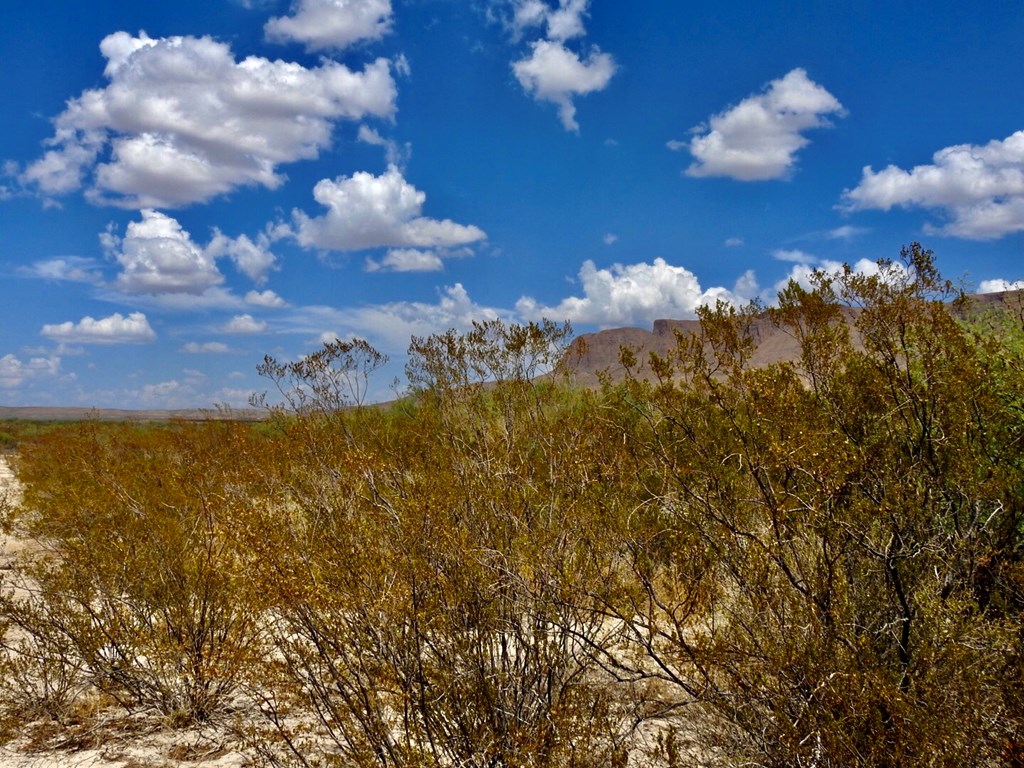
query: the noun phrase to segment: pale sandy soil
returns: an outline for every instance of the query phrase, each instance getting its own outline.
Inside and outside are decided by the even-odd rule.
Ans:
[[[112,713],[106,723],[102,713],[93,724],[80,728],[78,733],[62,731],[51,723],[43,722],[25,723],[14,740],[0,747],[0,768],[176,768],[180,766],[195,766],[199,768],[245,768],[256,764],[234,747],[226,730],[215,729],[175,731],[160,726],[159,721],[130,721]],[[14,558],[25,553],[30,543],[0,535],[0,588],[10,588],[10,568]],[[0,499],[19,501],[21,494],[16,478],[5,456],[0,452]],[[79,740],[79,747],[71,749],[34,749],[31,743],[53,745],[63,738]],[[651,747],[661,729],[660,725],[650,724],[641,740]],[[692,758],[700,753],[702,760],[707,756],[686,745],[683,753]]]
[[[90,748],[35,751],[28,746],[31,740],[51,742],[54,729],[50,723],[25,723],[20,735],[12,742],[0,747],[0,768],[167,768],[181,766],[201,766],[205,768],[241,768],[250,764],[246,758],[231,749],[223,734],[180,731],[173,732],[155,727],[142,727],[141,733],[127,734],[123,726],[113,723],[95,725],[92,733],[79,734]],[[20,489],[6,457],[0,453],[0,500],[5,498],[16,503],[20,500]],[[0,535],[0,585],[14,557],[25,549],[27,543]]]
[[[20,500],[21,492],[13,472],[8,462],[7,457],[0,453],[0,502],[7,501],[16,505]],[[12,540],[0,533],[0,569],[5,569],[9,567],[11,558],[24,547],[22,543]]]

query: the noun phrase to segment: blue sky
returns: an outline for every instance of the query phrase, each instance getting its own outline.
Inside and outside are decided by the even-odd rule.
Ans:
[[[291,360],[334,338],[364,337],[394,360],[374,393],[382,398],[401,367],[410,336],[468,327],[474,319],[570,319],[578,332],[691,316],[701,302],[771,300],[780,282],[845,262],[864,269],[916,239],[935,251],[943,273],[983,291],[1012,287],[1023,277],[1024,185],[1024,7],[1020,3],[658,2],[639,4],[592,0],[212,0],[130,4],[108,0],[6,2],[0,20],[5,77],[0,114],[0,404],[143,408],[238,406],[267,385],[254,372],[264,353]]]

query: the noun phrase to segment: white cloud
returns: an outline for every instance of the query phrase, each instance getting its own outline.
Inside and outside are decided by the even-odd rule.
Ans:
[[[269,237],[262,233],[255,242],[245,235],[233,239],[215,229],[211,242],[205,248],[198,245],[176,219],[151,209],[142,209],[140,221],[129,223],[124,238],[119,238],[111,228],[100,236],[105,249],[123,267],[114,285],[124,293],[161,295],[170,294],[205,295],[225,281],[216,263],[218,258],[229,258],[241,272],[257,283],[265,281],[267,272],[275,268],[276,258],[269,250]],[[196,302],[188,301],[188,306],[196,306]]]
[[[366,270],[370,272],[382,271],[387,272],[426,272],[439,271],[443,269],[443,261],[437,252],[412,249],[392,249],[380,260],[368,258],[366,264]]]
[[[696,276],[687,269],[669,264],[659,257],[652,263],[640,263],[628,265],[615,264],[607,269],[597,269],[592,261],[584,261],[579,273],[584,296],[566,298],[555,306],[542,306],[530,297],[523,297],[515,304],[518,312],[527,319],[549,318],[603,326],[630,325],[648,325],[656,318],[692,318],[698,305],[713,305],[718,299],[740,305],[753,296],[750,292],[752,273],[745,274],[733,289],[718,288],[702,289]]]
[[[99,285],[102,281],[102,275],[93,259],[71,256],[37,261],[30,266],[17,269],[20,274],[30,277],[55,281],[79,282]]]
[[[335,342],[339,340],[339,335],[331,331],[326,331],[321,333],[317,340],[318,344],[330,344]]]
[[[776,259],[782,261],[803,264],[814,264],[820,260],[815,256],[798,249],[776,249],[771,255]]]
[[[83,91],[54,121],[55,133],[49,143],[53,147],[21,174],[21,181],[48,196],[66,194],[88,184],[87,195],[94,201],[131,208],[167,208],[202,202],[246,184],[277,188],[284,179],[277,171],[278,165],[316,157],[330,143],[333,124],[340,119],[359,120],[367,116],[391,117],[395,110],[396,89],[387,59],[378,59],[359,73],[328,59],[315,68],[257,57],[236,61],[230,47],[209,37],[173,37],[157,39],[118,32],[106,37],[99,46],[106,59],[107,88]]]
[[[557,8],[552,7],[542,0],[513,0],[513,14],[510,27],[517,40],[528,28],[546,26],[546,38],[554,40],[563,41],[585,35],[584,19],[589,13],[590,0],[560,0]]]
[[[1011,291],[1024,290],[1024,280],[1010,281],[1003,279],[991,279],[982,281],[978,288],[978,293],[994,293]]]
[[[605,89],[616,71],[616,65],[612,56],[593,47],[585,61],[558,40],[541,40],[533,43],[531,55],[512,64],[514,74],[525,91],[536,99],[551,102],[558,106],[560,118],[565,128],[578,133],[579,127],[575,119],[573,97]]]
[[[57,376],[60,372],[61,358],[55,355],[30,358],[27,362],[12,354],[8,354],[0,358],[0,389],[15,389],[34,379]]]
[[[584,52],[582,42],[575,51],[566,46],[567,42],[586,36],[585,21],[589,14],[591,0],[559,0],[553,5],[547,0],[492,0],[488,16],[500,18],[517,43],[531,30],[540,30],[539,38],[530,43],[530,52],[512,64],[513,71],[522,88],[536,100],[551,102],[557,106],[562,124],[568,131],[579,132],[579,126],[575,118],[576,111],[574,97],[606,89],[617,68],[613,57],[594,46]]]
[[[136,306],[174,312],[194,312],[204,310],[219,310],[224,311],[245,309],[246,304],[244,300],[227,289],[218,286],[210,288],[198,294],[181,293],[135,294],[131,295],[131,300]],[[123,293],[103,291],[98,297],[108,301],[124,303],[125,297]]]
[[[215,230],[213,239],[205,250],[207,256],[214,260],[223,256],[230,258],[238,270],[258,284],[266,281],[267,273],[276,267],[276,256],[269,250],[270,244],[268,236],[262,233],[255,242],[245,235],[233,238],[223,235],[219,230]]]
[[[377,177],[363,171],[333,180],[325,179],[318,182],[313,191],[314,199],[329,210],[321,217],[311,217],[299,210],[293,211],[294,230],[292,234],[302,246],[321,250],[350,251],[381,247],[437,248],[464,245],[484,239],[486,234],[477,227],[460,225],[450,220],[437,220],[420,215],[427,196],[406,181],[397,167],[391,165],[385,174]]]
[[[243,335],[261,333],[267,329],[267,322],[255,320],[249,313],[235,316],[220,329],[226,333]]]
[[[217,391],[215,399],[218,405],[225,405],[237,408],[248,408],[251,396],[254,394],[253,390],[246,389],[230,388],[226,387]]]
[[[511,313],[477,304],[472,300],[463,286],[457,282],[454,286],[444,288],[436,303],[418,302],[396,302],[343,309],[324,307],[307,307],[296,313],[291,320],[292,331],[318,337],[327,330],[330,339],[354,337],[365,338],[380,349],[392,353],[405,351],[412,335],[424,336],[454,328],[461,331],[469,330],[474,320],[478,321],[498,318],[512,320]]]
[[[29,186],[36,186],[47,196],[63,195],[81,188],[87,168],[95,163],[103,145],[102,135],[95,131],[79,131],[58,129],[58,134],[48,143],[59,148],[46,151],[41,158],[29,165],[19,177],[22,184]]]
[[[744,239],[740,237],[730,237],[725,240],[724,245],[731,248],[736,247],[740,247],[744,245]]]
[[[24,364],[16,357],[12,354],[8,354],[0,358],[0,388],[14,388],[20,386],[25,379],[24,368]]]
[[[411,144],[407,143],[400,147],[395,141],[386,139],[375,130],[365,125],[361,125],[358,131],[357,140],[374,146],[378,146],[385,149],[387,164],[402,167],[410,158],[412,153]]]
[[[618,236],[612,233],[607,233],[602,238],[604,243],[609,246],[613,245],[619,240]]]
[[[41,335],[62,343],[93,344],[110,344],[150,342],[156,340],[156,334],[150,326],[146,316],[139,311],[124,317],[119,313],[97,320],[88,315],[77,323],[69,321],[59,324],[45,324],[41,331]]]
[[[273,42],[298,42],[304,44],[309,51],[332,50],[342,50],[361,40],[378,40],[390,31],[392,20],[391,0],[297,0],[293,3],[291,16],[271,18],[264,27],[267,39]]]
[[[265,290],[261,292],[249,291],[245,297],[245,303],[252,306],[275,309],[287,306],[286,302],[272,290]]]
[[[231,350],[228,345],[220,342],[207,342],[203,343],[193,342],[188,342],[182,346],[182,351],[191,354],[222,354],[227,353]]]
[[[547,38],[562,41],[581,36],[585,34],[583,19],[587,14],[591,0],[561,0],[558,10],[552,10],[547,13]]]
[[[697,177],[722,176],[744,181],[783,179],[795,165],[797,152],[810,142],[802,135],[807,130],[830,125],[826,115],[844,115],[844,109],[838,100],[821,86],[811,81],[804,70],[796,68],[783,77],[768,84],[764,93],[749,97],[730,109],[710,118],[710,127],[700,126],[695,130],[699,131],[688,143],[670,142],[672,148],[687,147],[696,160],[686,171],[687,175]]]
[[[174,380],[164,382],[145,385],[135,393],[137,398],[144,403],[157,404],[165,408],[180,405],[186,402],[191,402],[191,398],[195,395],[195,390],[191,385]]]
[[[116,282],[118,288],[127,293],[148,293],[152,294],[173,293],[198,294],[223,282],[224,278],[216,266],[214,255],[193,242],[189,233],[182,228],[178,221],[157,211],[143,209],[140,221],[129,223],[123,241],[107,233],[103,240],[123,269]]]
[[[731,292],[731,296],[722,296],[723,300],[733,304],[742,303],[746,303],[756,298],[760,289],[756,276],[755,271],[751,269],[746,271],[737,280]]]
[[[543,25],[550,11],[550,7],[542,0],[516,0],[513,11],[513,15],[510,26],[517,39],[527,29]]]
[[[848,225],[844,225],[826,232],[826,238],[831,239],[850,240],[868,232],[868,228],[859,227]]]
[[[813,286],[811,278],[817,271],[839,275],[843,273],[844,266],[840,261],[821,259],[801,251],[792,251],[776,250],[773,255],[778,259],[795,263],[789,273],[782,279],[776,282],[770,295],[766,294],[761,298],[770,303],[775,301],[779,292],[786,288],[790,281],[794,281],[806,290],[811,290]],[[880,274],[878,262],[867,259],[861,259],[852,265],[852,270],[855,274],[868,276]],[[899,263],[893,263],[894,274],[905,275],[906,269]]]
[[[19,166],[17,162],[10,160],[0,163],[0,178],[9,178],[16,181],[19,172]],[[0,201],[10,200],[14,197],[15,193],[13,188],[4,183],[0,183]]]
[[[950,222],[935,231],[943,234],[975,240],[995,239],[1024,229],[1024,131],[1019,131],[1003,140],[994,140],[983,146],[964,144],[944,148],[933,154],[933,164],[916,166],[908,172],[892,164],[879,172],[865,166],[859,186],[843,192],[842,207],[850,211],[873,209],[888,211],[893,207],[922,208],[941,212]]]

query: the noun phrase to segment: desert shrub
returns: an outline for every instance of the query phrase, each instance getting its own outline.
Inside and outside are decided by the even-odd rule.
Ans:
[[[480,766],[607,765],[623,759],[639,711],[632,696],[601,667],[595,649],[607,651],[618,639],[621,628],[605,619],[601,596],[613,582],[614,467],[580,459],[602,445],[588,425],[589,400],[529,376],[558,354],[563,331],[553,326],[508,327],[490,322],[465,335],[450,334],[413,341],[411,369],[418,392],[413,401],[388,412],[360,408],[323,419],[288,421],[283,428],[311,436],[300,443],[285,435],[289,449],[279,481],[289,514],[273,516],[258,527],[267,546],[254,560],[261,582],[276,591],[280,657],[265,679],[276,679],[276,691],[264,701],[269,722],[298,762],[316,764],[334,758],[347,765],[386,766],[451,765]],[[316,715],[311,739],[286,716],[306,700]]]
[[[233,714],[252,751],[270,764],[418,767],[623,766],[629,764],[802,766],[1019,765],[1024,753],[1024,451],[1024,333],[1018,314],[973,316],[935,269],[930,253],[915,245],[871,276],[818,274],[811,289],[791,284],[767,315],[800,342],[800,360],[754,369],[750,365],[761,308],[700,310],[701,333],[679,338],[672,354],[647,361],[657,380],[632,379],[594,391],[572,390],[556,373],[570,330],[552,323],[509,325],[494,321],[411,341],[408,397],[385,408],[363,404],[369,378],[385,359],[364,341],[336,341],[293,364],[267,357],[260,367],[284,403],[260,425],[82,426],[25,437],[16,464],[27,491],[23,508],[6,510],[6,524],[37,543],[3,578],[0,617],[6,648],[0,682],[7,720],[41,715],[65,721],[83,695],[188,721]],[[635,369],[637,355],[625,350],[623,368]]]
[[[681,338],[673,360],[655,362],[665,377],[660,385],[628,384],[645,417],[622,425],[655,504],[636,522],[634,570],[647,598],[619,608],[662,678],[697,702],[699,739],[725,756],[755,765],[1007,765],[1021,723],[1019,705],[1008,705],[1007,680],[1019,680],[1020,610],[1019,574],[1021,493],[1019,378],[995,375],[992,355],[957,322],[947,301],[953,288],[939,278],[928,252],[914,245],[901,265],[883,262],[877,275],[818,276],[813,291],[790,284],[772,316],[802,342],[802,361],[758,370],[747,367],[752,313],[721,307],[701,312],[702,336]]]
[[[15,464],[25,488],[24,504],[9,517],[14,530],[35,543],[6,579],[0,612],[17,631],[6,663],[27,679],[68,681],[100,691],[132,710],[153,708],[179,721],[207,719],[232,695],[253,651],[258,607],[237,599],[243,578],[223,530],[237,508],[248,504],[246,455],[250,450],[245,429],[230,424],[210,424],[169,428],[103,427],[88,424],[51,432],[23,446]],[[43,696],[56,701],[60,688]]]

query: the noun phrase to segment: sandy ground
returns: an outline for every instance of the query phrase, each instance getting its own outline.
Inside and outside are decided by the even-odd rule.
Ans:
[[[6,456],[0,453],[0,502],[5,500],[17,504],[20,500],[21,494],[16,479]],[[0,569],[9,568],[11,559],[21,547],[20,543],[0,534]]]
[[[12,742],[0,747],[0,768],[165,768],[180,766],[201,766],[205,768],[241,768],[250,764],[246,758],[224,746],[224,741],[215,733],[183,732],[149,729],[142,735],[131,736],[118,734],[118,727],[113,724],[92,736],[90,748],[62,751],[30,751],[25,748],[33,737],[40,738],[54,727],[47,723],[26,723],[21,735]],[[0,453],[0,497],[16,503],[20,501],[20,489],[7,457]],[[0,535],[0,585],[14,558],[24,548],[26,543]]]
[[[159,722],[115,722],[112,714],[110,722],[104,723],[102,715],[83,732],[77,734],[59,730],[51,722],[24,723],[17,737],[6,745],[0,745],[0,768],[176,768],[180,766],[195,766],[199,768],[244,768],[255,765],[253,761],[234,749],[228,734],[215,729],[175,731],[160,727]],[[14,558],[25,551],[29,543],[0,535],[0,588],[9,587],[10,570]],[[17,503],[22,495],[6,456],[0,453],[0,500],[6,498]],[[56,738],[78,738],[79,748],[62,750],[46,749],[41,751],[30,748],[32,742],[54,744]],[[654,730],[648,743],[653,743]]]

